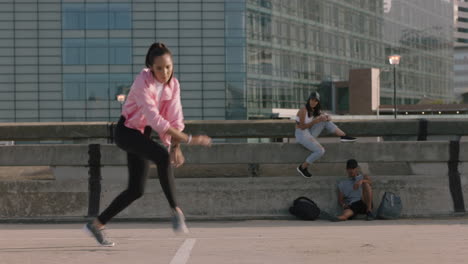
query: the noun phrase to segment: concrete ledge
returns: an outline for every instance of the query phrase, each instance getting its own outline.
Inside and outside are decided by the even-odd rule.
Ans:
[[[323,143],[326,152],[319,162],[343,162],[350,158],[354,158],[362,162],[402,162],[413,161],[436,162],[449,160],[449,142],[421,142],[395,142],[365,143]],[[293,143],[265,143],[251,144],[215,144],[209,149],[197,146],[183,147],[186,163],[191,164],[239,164],[262,163],[297,163],[302,161],[311,153],[300,145]],[[41,166],[45,165],[56,166],[88,166],[88,145],[17,145],[15,146],[0,146],[0,166],[10,166],[14,164],[18,166]],[[126,154],[114,145],[101,145],[101,162],[102,166],[115,165],[126,165]],[[462,158],[467,158],[466,154],[462,154]]]
[[[83,216],[87,214],[88,200],[87,183],[79,181],[63,183],[51,180],[46,180],[42,181],[0,181],[0,217],[5,218],[28,217],[39,217],[60,216],[64,217],[73,216]]]
[[[345,177],[314,176],[310,181],[298,176],[294,177],[254,178],[241,178],[229,179],[225,178],[205,179],[177,179],[178,200],[188,217],[202,217],[213,219],[231,217],[265,215],[280,217],[289,216],[288,209],[294,199],[304,195],[316,201],[320,207],[332,212],[338,213],[336,194],[336,183]],[[452,203],[445,177],[441,177],[437,175],[429,176],[385,176],[373,177],[374,183],[374,204],[378,206],[384,191],[393,191],[402,197],[404,208],[403,214],[408,217],[440,215],[450,215],[453,211]],[[161,217],[169,215],[169,208],[157,180],[150,180],[144,197],[118,216],[123,218],[134,217]],[[101,209],[108,205],[119,192],[125,188],[125,184],[104,180]]]
[[[46,140],[69,139],[109,138],[109,126],[112,124],[108,122],[28,122],[26,123],[0,123],[0,140]]]
[[[297,175],[296,169],[299,163],[281,164],[264,164],[253,163],[249,164],[186,164],[179,168],[173,170],[176,178],[225,178],[242,177],[272,177],[295,176]],[[34,166],[20,167],[1,167],[0,181],[48,180],[67,181],[81,179],[88,177],[88,168],[83,166]],[[361,170],[365,173],[373,176],[388,175],[448,175],[448,169],[447,162],[360,162]],[[310,166],[310,170],[314,175],[331,176],[345,175],[345,167],[344,163],[331,163],[318,161]],[[103,166],[101,169],[103,175],[112,175],[125,181],[127,176],[127,168],[125,164],[115,166]],[[157,171],[155,164],[150,164],[149,173],[149,178],[158,178]],[[468,166],[460,163],[459,172],[467,174]]]
[[[64,140],[104,138],[109,139],[113,137],[112,129],[116,122],[34,122],[30,123],[4,123],[0,124],[0,140]],[[196,134],[205,134],[217,138],[280,138],[287,137],[294,138],[294,132],[295,122],[291,120],[206,120],[202,121],[186,121],[186,132]],[[419,134],[419,119],[375,120],[337,120],[332,121],[342,129],[348,133],[357,136],[414,136]],[[446,119],[428,119],[427,135],[468,135],[468,120],[458,118]]]
[[[346,178],[342,176],[315,176],[311,179],[305,179],[297,175],[281,177],[219,178],[180,178],[176,180],[178,200],[189,218],[204,219],[216,219],[268,217],[289,217],[288,209],[294,199],[300,196],[307,196],[316,201],[322,209],[337,213],[336,183]],[[83,176],[82,180],[0,182],[0,218],[39,217],[86,217],[88,203],[87,178]],[[391,176],[373,176],[374,204],[377,208],[384,191],[393,191],[402,197],[404,209],[403,214],[407,217],[421,217],[453,214],[453,207],[446,175],[395,175]],[[145,195],[118,216],[122,218],[164,218],[170,216],[169,207],[157,179],[149,179]],[[104,209],[116,196],[126,188],[127,180],[126,175],[116,175],[107,173],[103,175],[100,209]],[[468,188],[467,176],[463,175],[462,179],[465,194]]]
[[[47,166],[6,166],[0,168],[0,181],[9,180],[54,180],[54,173],[51,167]]]

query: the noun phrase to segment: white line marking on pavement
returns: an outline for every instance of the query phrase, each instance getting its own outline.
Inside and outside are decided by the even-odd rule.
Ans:
[[[197,240],[192,238],[190,239],[185,240],[181,247],[180,247],[176,253],[176,254],[170,263],[171,264],[183,264],[187,263],[188,260],[192,249],[194,246],[196,241]]]

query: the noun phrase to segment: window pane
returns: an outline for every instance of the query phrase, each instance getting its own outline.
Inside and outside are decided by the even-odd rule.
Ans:
[[[131,40],[129,39],[110,39],[109,46],[109,63],[112,64],[131,64],[132,57]]]
[[[109,25],[110,29],[130,29],[132,25],[131,22],[131,6],[132,5],[123,3],[124,4],[110,4],[109,9]]]
[[[109,25],[108,24],[108,13],[107,4],[87,4],[86,7],[86,28],[89,29],[108,29]]]
[[[86,78],[87,100],[91,101],[102,100],[108,100],[109,98],[109,75],[107,74],[87,74]]]
[[[62,60],[63,64],[84,64],[85,62],[85,58],[84,39],[63,39],[63,46],[62,51],[63,49]]]
[[[84,4],[63,4],[62,8],[63,12],[62,13],[63,29],[84,29],[85,21],[85,19]]]
[[[106,39],[87,39],[86,42],[87,43],[86,48],[86,63],[89,64],[107,64],[109,63],[108,54],[108,40]]]
[[[86,75],[80,74],[64,74],[63,77],[63,99],[66,100],[84,100],[86,97],[85,76]]]

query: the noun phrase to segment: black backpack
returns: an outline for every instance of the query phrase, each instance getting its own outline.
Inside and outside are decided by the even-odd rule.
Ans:
[[[300,219],[305,220],[313,220],[317,219],[320,213],[320,210],[316,203],[310,199],[306,197],[300,197],[296,199],[295,199],[292,206],[289,208],[289,212]]]

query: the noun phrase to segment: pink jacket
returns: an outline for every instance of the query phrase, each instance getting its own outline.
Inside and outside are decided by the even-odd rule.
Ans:
[[[169,146],[171,141],[171,136],[166,134],[167,130],[171,127],[175,128],[181,131],[184,129],[184,120],[180,97],[180,86],[178,80],[173,76],[169,84],[164,85],[160,100],[158,100],[155,87],[157,81],[151,72],[149,68],[144,68],[136,78],[131,88],[128,96],[122,110],[122,115],[126,118],[125,125],[126,127],[138,130],[143,133],[145,126],[149,126],[158,133],[163,144]]]

